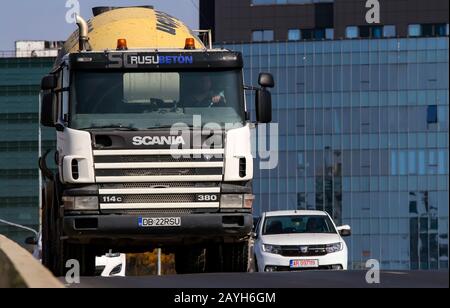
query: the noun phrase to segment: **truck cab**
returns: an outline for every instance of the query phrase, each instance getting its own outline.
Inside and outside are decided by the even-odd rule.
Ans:
[[[244,94],[242,54],[227,50],[208,48],[179,21],[150,7],[140,8],[113,8],[93,11],[98,15],[88,22],[77,16],[79,31],[68,40],[50,75],[44,77],[42,83],[41,124],[55,128],[57,143],[55,151],[56,173],[49,170],[45,156],[41,158],[40,165],[46,180],[43,190],[43,262],[57,275],[63,275],[66,259],[79,259],[83,275],[93,274],[95,257],[112,249],[122,253],[148,251],[158,247],[175,254],[177,273],[217,271],[246,271],[248,267],[248,246],[253,224],[252,208],[254,199],[252,191],[253,167],[250,132],[252,127]],[[273,87],[273,78],[268,74],[261,74],[259,88],[255,88],[257,100],[257,117],[260,123],[270,122],[271,102],[267,87]],[[127,28],[134,16],[141,14],[154,24],[154,30],[161,46],[148,45],[136,39],[136,32]],[[103,40],[122,31],[122,36],[113,38],[105,44],[117,41],[115,48],[105,48]],[[186,36],[165,44],[164,36],[173,36],[169,26],[175,29],[175,36]],[[114,23],[115,31],[108,32],[109,21],[121,20],[123,24]]]

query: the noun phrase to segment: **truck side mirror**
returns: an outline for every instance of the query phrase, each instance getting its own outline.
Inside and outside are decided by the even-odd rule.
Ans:
[[[49,75],[44,77],[43,77],[41,81],[41,89],[45,91],[48,90],[52,90],[56,88],[57,86],[57,77],[54,75]]]
[[[274,79],[272,74],[268,73],[260,73],[259,76],[258,82],[261,87],[266,88],[274,88],[275,84]]]
[[[42,95],[41,110],[41,123],[43,126],[50,127],[55,127],[54,110],[54,106],[53,93],[46,93]]]
[[[257,122],[260,123],[270,123],[272,120],[272,100],[271,93],[264,88],[256,90],[256,114]]]

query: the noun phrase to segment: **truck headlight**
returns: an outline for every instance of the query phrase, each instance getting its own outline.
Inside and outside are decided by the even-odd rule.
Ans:
[[[263,250],[263,251],[269,253],[273,254],[277,254],[277,255],[281,254],[281,246],[273,245],[268,245],[264,244],[263,246],[262,244]]]
[[[243,195],[237,194],[225,194],[221,196],[221,200],[220,204],[221,208],[238,208],[242,209],[244,204],[244,199]]]
[[[326,249],[327,253],[333,253],[338,252],[342,250],[343,250],[343,244],[341,243],[333,243],[335,244],[330,244],[326,246]]]
[[[65,210],[74,211],[94,210],[98,210],[99,206],[98,197],[94,196],[63,196],[62,199],[64,206]]]

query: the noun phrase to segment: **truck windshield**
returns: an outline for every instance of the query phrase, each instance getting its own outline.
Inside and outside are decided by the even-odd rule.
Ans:
[[[301,216],[284,216],[270,217],[266,218],[263,230],[263,235],[291,234],[326,233],[328,234],[333,233],[337,233],[330,219],[326,216],[316,216],[305,215]]]
[[[82,129],[108,127],[126,127],[137,129],[165,128],[180,123],[190,126],[209,123],[218,123],[221,127],[234,126],[243,126],[245,115],[242,75],[240,70],[229,71],[161,72],[74,72],[71,89],[71,128]]]

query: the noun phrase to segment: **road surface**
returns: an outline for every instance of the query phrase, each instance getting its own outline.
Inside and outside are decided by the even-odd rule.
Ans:
[[[282,273],[235,273],[186,275],[131,277],[120,278],[82,277],[80,283],[66,286],[74,288],[215,288],[219,289],[226,288],[337,288],[371,288],[375,287],[388,288],[449,288],[449,271],[431,272],[405,272],[383,271],[380,276],[381,284],[367,284],[364,271],[333,272],[325,271],[306,271],[304,272]],[[63,283],[65,279],[59,278]]]

